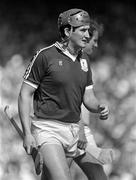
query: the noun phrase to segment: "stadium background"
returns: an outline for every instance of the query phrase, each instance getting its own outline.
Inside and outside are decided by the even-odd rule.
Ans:
[[[136,180],[136,93],[136,11],[136,7],[133,1],[114,1],[112,0],[102,1],[74,2],[70,1],[56,2],[52,1],[48,2],[40,0],[38,1],[6,1],[0,1],[0,180],[14,180],[18,179],[22,180],[26,179],[33,180],[40,179],[35,174],[32,160],[26,154],[22,146],[22,142],[12,126],[5,118],[3,111],[6,104],[10,105],[10,110],[19,125],[19,120],[17,110],[17,99],[24,71],[27,65],[29,60],[36,51],[41,48],[49,45],[58,39],[57,20],[59,13],[73,7],[81,8],[86,10],[94,17],[104,24],[104,33],[99,42],[99,48],[93,55],[91,61],[94,77],[96,94],[100,99],[108,104],[110,108],[110,116],[108,121],[101,122],[97,116],[92,115],[90,118],[92,122],[92,128],[97,142],[99,146],[108,147],[113,147],[116,152],[115,162],[111,165],[104,166],[106,173],[110,176],[110,180]],[[75,166],[72,171],[73,179],[83,180],[84,176]],[[76,174],[74,168],[78,170]]]

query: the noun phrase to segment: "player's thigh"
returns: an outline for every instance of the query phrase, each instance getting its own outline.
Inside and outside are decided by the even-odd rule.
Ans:
[[[46,166],[44,165],[46,164],[43,164],[43,168],[41,176],[41,180],[50,180],[50,175],[48,170]],[[69,167],[71,167],[72,161],[73,163],[73,158],[67,158],[67,162]]]
[[[50,180],[50,174],[46,166],[44,165],[46,164],[43,164],[43,168],[41,176],[41,179],[39,180]],[[71,158],[67,158],[67,162],[69,167],[71,167],[72,161],[73,163],[73,158],[69,157]]]
[[[88,178],[90,180],[107,180],[107,177],[105,173],[102,165],[93,163],[91,162],[92,158],[90,157],[89,153],[85,153],[85,154],[81,156],[76,158],[75,161],[78,165],[83,171]]]
[[[69,180],[71,179],[69,167],[67,162],[64,150],[62,146],[58,144],[44,144],[40,149],[41,152],[43,156],[43,160],[45,165],[47,168],[52,180]]]

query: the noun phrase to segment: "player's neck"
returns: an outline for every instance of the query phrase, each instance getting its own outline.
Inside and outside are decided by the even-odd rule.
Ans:
[[[68,45],[66,48],[69,52],[71,55],[76,56],[80,53],[78,52],[82,49],[77,48],[79,49],[75,48],[74,48]]]

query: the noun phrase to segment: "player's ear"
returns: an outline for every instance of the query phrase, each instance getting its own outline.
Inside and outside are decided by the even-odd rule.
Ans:
[[[66,36],[66,37],[70,37],[71,31],[69,28],[65,28],[64,31],[64,32]]]

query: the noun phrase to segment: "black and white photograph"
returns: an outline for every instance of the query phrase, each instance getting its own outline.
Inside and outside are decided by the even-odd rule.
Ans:
[[[136,180],[136,6],[135,1],[129,0],[110,0],[100,1],[96,0],[88,1],[70,1],[22,0],[18,1],[2,0],[0,2],[0,180]]]

